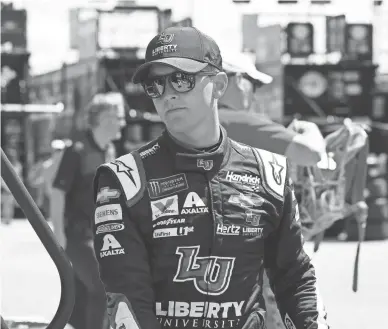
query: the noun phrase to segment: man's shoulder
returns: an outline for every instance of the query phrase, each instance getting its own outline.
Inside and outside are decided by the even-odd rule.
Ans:
[[[286,182],[287,176],[287,159],[285,156],[274,153],[263,149],[251,147],[258,164],[262,179],[262,183],[265,190],[277,198],[282,200],[284,196],[284,190]]]
[[[100,166],[100,168],[109,168],[116,176],[124,172],[126,176],[130,176],[129,173],[134,173],[137,177],[141,178],[144,173],[144,162],[150,158],[158,153],[160,149],[159,139],[155,139],[135,150],[130,152]]]
[[[108,173],[117,184],[118,181],[120,189],[121,189],[126,200],[127,204],[136,203],[143,193],[145,188],[145,176],[143,164],[138,151],[133,151],[133,152],[126,154],[100,166],[97,170],[95,178],[95,184],[102,172]]]
[[[240,153],[244,153],[245,156],[252,154],[253,147],[249,145],[239,141],[235,140],[234,138],[228,137],[233,148]]]

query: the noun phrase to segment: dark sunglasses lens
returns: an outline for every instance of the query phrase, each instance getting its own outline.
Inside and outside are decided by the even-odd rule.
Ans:
[[[165,79],[161,78],[157,78],[159,79],[148,80],[143,83],[143,87],[147,95],[152,98],[157,98],[161,96],[163,94],[165,85]]]
[[[187,92],[193,89],[195,85],[195,76],[190,74],[186,74],[181,72],[174,72],[170,77],[171,84],[176,91],[182,93]]]

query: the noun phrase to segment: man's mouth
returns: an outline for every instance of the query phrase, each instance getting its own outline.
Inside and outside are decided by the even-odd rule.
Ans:
[[[188,109],[185,107],[175,107],[168,110],[170,113],[170,111],[183,110]]]

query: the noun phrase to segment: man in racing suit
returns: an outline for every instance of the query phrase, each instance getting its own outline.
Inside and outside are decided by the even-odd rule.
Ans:
[[[94,184],[95,208],[95,252],[100,265],[100,276],[105,285],[111,325],[113,329],[200,328],[265,328],[264,320],[265,308],[262,296],[263,273],[265,268],[277,298],[282,318],[287,328],[327,328],[324,310],[317,293],[314,269],[303,249],[303,242],[298,221],[298,210],[288,172],[288,165],[285,157],[238,143],[230,139],[217,120],[217,100],[221,97],[227,86],[226,74],[222,72],[222,59],[217,45],[212,39],[195,29],[173,27],[153,38],[147,48],[146,61],[134,74],[134,83],[142,81],[146,94],[153,98],[156,109],[167,127],[167,131],[147,145],[100,167],[97,171]],[[195,142],[195,133],[201,137]]]

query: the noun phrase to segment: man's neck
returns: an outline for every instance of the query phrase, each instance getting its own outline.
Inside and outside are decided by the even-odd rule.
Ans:
[[[219,142],[221,135],[220,127],[218,123],[216,126],[203,132],[203,129],[195,129],[189,133],[178,133],[169,131],[169,134],[180,144],[185,147],[192,149],[204,149],[209,148],[215,146]]]
[[[97,130],[91,130],[91,133],[96,144],[103,150],[105,150],[107,147],[109,143],[109,142],[102,133],[101,133]]]

